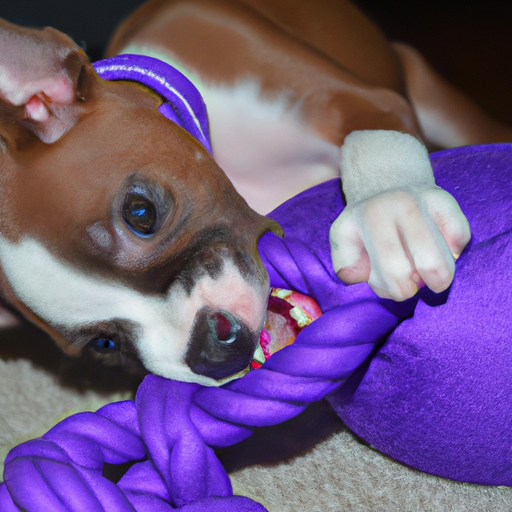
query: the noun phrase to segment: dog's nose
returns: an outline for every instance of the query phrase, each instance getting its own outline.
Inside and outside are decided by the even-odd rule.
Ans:
[[[227,311],[218,311],[205,307],[198,311],[189,341],[185,362],[194,373],[219,380],[238,373],[249,365],[259,340],[259,333],[253,332],[241,321]]]

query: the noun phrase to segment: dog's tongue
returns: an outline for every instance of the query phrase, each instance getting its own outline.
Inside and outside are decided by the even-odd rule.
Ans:
[[[192,82],[179,71],[170,65],[153,57],[138,55],[125,54],[99,61],[93,64],[98,75],[105,80],[128,80],[140,83],[148,87],[164,98],[164,102],[159,109],[161,114],[178,124],[196,138],[211,153],[206,106],[199,92]]]

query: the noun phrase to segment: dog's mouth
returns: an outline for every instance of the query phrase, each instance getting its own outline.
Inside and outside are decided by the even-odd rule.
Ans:
[[[205,309],[200,311],[194,329],[197,343],[190,346],[187,355],[187,363],[193,372],[213,379],[221,383],[240,377],[249,371],[260,368],[273,354],[292,344],[301,331],[322,315],[319,305],[311,298],[295,291],[272,288],[266,306],[266,315],[263,328],[258,333],[252,332],[229,313]]]
[[[191,372],[200,378],[203,383],[209,385],[220,385],[242,376],[248,372],[259,368],[275,353],[292,344],[300,332],[322,314],[316,302],[310,297],[288,290],[272,288],[266,305],[264,326],[260,331],[252,330],[231,312],[204,307],[197,312],[192,331],[191,340],[185,358],[185,363]],[[149,372],[142,365],[133,348],[122,344],[116,345],[106,338],[97,338],[86,346],[83,355],[88,362],[109,366],[109,371],[121,371],[141,378]],[[198,381],[190,376],[187,380]],[[182,377],[187,378],[183,373]]]

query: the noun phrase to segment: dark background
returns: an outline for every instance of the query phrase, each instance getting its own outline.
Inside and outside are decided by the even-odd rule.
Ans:
[[[357,4],[377,23],[391,39],[409,42],[418,48],[438,71],[461,89],[465,91],[496,117],[512,124],[512,1],[498,0],[479,1],[465,0],[355,0]],[[142,0],[0,0],[0,16],[19,24],[35,26],[50,25],[68,34],[79,43],[85,42],[88,53],[93,60],[100,58],[104,47],[119,21],[144,1]]]

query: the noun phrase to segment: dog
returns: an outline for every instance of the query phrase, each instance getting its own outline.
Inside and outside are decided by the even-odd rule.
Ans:
[[[454,261],[471,237],[468,223],[454,199],[435,185],[426,147],[512,140],[512,131],[489,118],[468,99],[445,83],[413,48],[390,44],[376,27],[348,2],[270,0],[149,0],[121,25],[108,48],[108,55],[127,53],[154,56],[184,71],[203,95],[210,115],[213,156],[182,128],[164,118],[158,110],[163,99],[140,83],[101,80],[81,48],[55,29],[34,30],[0,22],[0,159],[2,183],[0,238],[1,297],[3,301],[50,334],[67,353],[78,355],[89,349],[117,361],[140,360],[146,370],[169,378],[215,385],[249,364],[264,322],[269,283],[256,249],[259,238],[268,231],[282,236],[279,226],[262,215],[301,190],[341,174],[346,207],[331,229],[333,269],[346,283],[368,282],[378,295],[402,301],[412,296],[423,283],[438,293],[448,287],[454,276]]]

